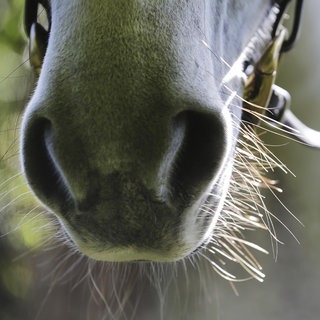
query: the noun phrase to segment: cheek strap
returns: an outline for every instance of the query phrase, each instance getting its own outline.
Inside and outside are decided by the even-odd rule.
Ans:
[[[25,0],[24,26],[26,34],[29,39],[29,53],[30,63],[38,76],[41,70],[42,65],[48,44],[49,34],[50,29],[51,25],[51,15],[50,2],[47,0]],[[38,22],[39,8],[42,8],[46,11],[47,19],[49,24],[47,30]]]

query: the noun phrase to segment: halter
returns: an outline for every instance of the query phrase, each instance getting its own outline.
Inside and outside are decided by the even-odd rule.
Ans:
[[[312,129],[302,123],[294,114],[290,109],[291,97],[288,91],[276,85],[275,82],[279,59],[282,53],[286,52],[292,49],[295,43],[299,33],[303,0],[296,0],[296,4],[293,24],[291,34],[287,38],[287,29],[283,27],[282,23],[283,17],[287,7],[291,0],[275,1],[271,14],[275,13],[276,19],[273,28],[271,42],[258,61],[253,66],[253,70],[248,74],[244,73],[249,69],[245,68],[243,77],[244,81],[244,121],[251,123],[258,122],[254,119],[264,119],[272,128],[277,127],[285,134],[311,147],[320,148],[320,132]]]
[[[24,24],[26,33],[29,39],[29,52],[30,64],[34,69],[37,75],[39,75],[41,70],[42,65],[48,44],[49,35],[51,26],[51,13],[49,0],[25,0],[25,9]],[[47,14],[49,26],[47,31],[38,21],[38,8],[41,4],[45,9]]]
[[[316,148],[320,148],[320,131],[313,130],[302,123],[293,113],[290,109],[291,96],[288,92],[275,84],[275,80],[280,56],[284,53],[292,49],[296,41],[299,31],[303,0],[296,0],[295,11],[291,33],[287,35],[288,31],[282,24],[288,5],[295,1],[289,0],[274,0],[273,5],[265,21],[256,33],[223,80],[224,85],[235,79],[242,81],[244,85],[243,122],[249,125],[257,123],[257,119],[263,119],[273,128],[278,128],[285,134],[309,146]],[[25,27],[26,33],[29,38],[29,45],[30,63],[39,76],[48,43],[51,24],[50,0],[25,0]],[[38,23],[38,8],[40,4],[44,7],[47,13],[49,24],[48,31]]]

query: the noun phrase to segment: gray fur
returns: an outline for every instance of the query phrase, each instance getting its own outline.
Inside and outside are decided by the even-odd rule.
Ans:
[[[37,87],[24,115],[22,134],[22,162],[25,175],[38,198],[51,210],[57,214],[72,240],[84,254],[99,260],[118,261],[142,260],[173,261],[185,257],[207,241],[222,207],[228,187],[235,143],[239,127],[239,106],[224,108],[228,93],[219,86],[228,69],[221,59],[233,64],[269,9],[270,0],[194,0],[120,0],[114,1],[52,0],[52,25],[48,48]],[[208,199],[209,192],[215,195],[216,213],[210,216],[201,213],[201,205]]]

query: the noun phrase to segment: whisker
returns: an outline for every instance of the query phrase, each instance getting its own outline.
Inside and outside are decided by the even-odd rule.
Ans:
[[[30,59],[28,58],[25,60],[15,68],[8,74],[5,76],[0,78],[0,83],[1,83],[7,80],[18,70],[28,62],[29,62]]]
[[[241,231],[260,229],[268,230],[271,238],[275,240],[276,246],[271,241],[272,252],[277,258],[279,241],[273,220],[277,221],[288,230],[291,235],[292,233],[279,218],[272,214],[267,208],[264,202],[264,198],[259,189],[264,188],[268,189],[275,198],[281,203],[280,199],[276,196],[275,192],[282,192],[281,188],[277,187],[277,182],[264,177],[264,173],[275,170],[276,167],[286,173],[293,174],[267,147],[260,139],[259,135],[255,129],[260,125],[253,125],[240,119],[236,120],[241,122],[240,133],[241,137],[238,141],[238,145],[236,149],[233,172],[227,197],[223,211],[217,222],[215,230],[211,240],[211,245],[209,249],[207,248],[214,258],[216,254],[232,262],[240,264],[245,271],[253,278],[261,282],[265,277],[261,271],[261,266],[248,248],[250,248],[267,255],[268,251],[257,245],[245,239]],[[216,272],[231,282],[239,280],[239,278],[225,270],[225,262],[220,259],[220,264],[208,258],[208,260],[213,261],[212,266]],[[225,101],[225,107],[232,106],[243,110],[244,106],[239,106],[233,102],[236,99],[244,103],[243,98],[239,96],[237,92],[224,85],[224,87],[228,92]],[[262,122],[268,123],[269,117],[251,110],[246,110]],[[215,210],[207,203],[201,207],[205,213],[214,215]],[[259,109],[265,109],[258,106],[253,106]],[[292,214],[289,209],[284,206],[283,207]]]
[[[9,178],[8,178],[4,181],[0,183],[0,188],[7,186],[5,185],[10,183],[15,179],[16,179],[22,175],[21,171],[20,173],[18,173],[14,175]]]
[[[1,215],[4,211],[6,209],[11,206],[11,205],[15,203],[16,205],[18,200],[21,201],[28,199],[29,197],[32,193],[31,191],[26,191],[28,192],[25,192],[21,194],[20,194],[13,199],[5,205],[4,206],[0,208],[0,213]]]

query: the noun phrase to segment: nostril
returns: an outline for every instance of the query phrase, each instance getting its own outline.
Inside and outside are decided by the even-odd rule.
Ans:
[[[30,186],[40,200],[42,201],[50,207],[54,207],[58,204],[60,210],[67,205],[69,197],[65,182],[62,174],[54,158],[54,154],[52,144],[52,126],[49,120],[42,118],[33,121],[29,120],[22,131],[21,160],[24,173]]]
[[[173,189],[175,194],[188,198],[197,197],[208,185],[215,176],[221,167],[224,161],[226,145],[226,135],[222,119],[214,115],[192,111],[184,111],[177,116],[174,121],[174,127],[181,129],[183,126],[183,137],[172,164],[171,176],[169,182],[171,191]]]

